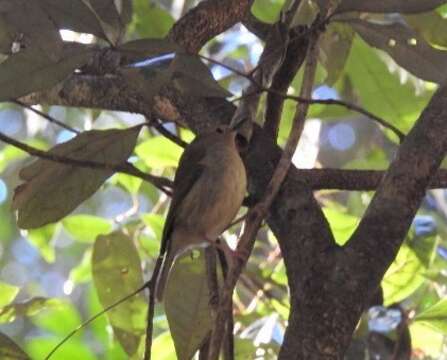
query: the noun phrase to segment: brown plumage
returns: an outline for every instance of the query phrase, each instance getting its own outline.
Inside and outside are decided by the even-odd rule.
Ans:
[[[175,256],[189,246],[216,240],[235,217],[242,203],[246,190],[246,175],[245,168],[239,154],[236,142],[236,133],[229,129],[219,129],[214,132],[198,136],[185,150],[180,160],[179,165],[174,181],[174,190],[163,233],[160,252],[164,254],[164,261],[157,281],[156,292],[156,298],[161,302],[168,274]]]

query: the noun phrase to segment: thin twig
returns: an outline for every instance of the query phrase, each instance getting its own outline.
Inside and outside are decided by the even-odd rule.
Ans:
[[[77,130],[69,126],[49,115],[19,100],[12,100],[11,102],[24,108],[27,109],[44,118],[50,122],[55,124],[71,132],[76,134],[80,134],[80,131]]]
[[[119,305],[136,295],[142,291],[148,286],[145,284],[128,295],[127,295],[110,305],[106,307],[101,311],[90,318],[81,324],[61,340],[50,352],[45,358],[45,360],[49,360],[56,351],[73,336],[80,330],[88,325],[102,315]]]
[[[382,118],[353,103],[347,101],[335,99],[313,99],[310,97],[295,96],[269,88],[264,87],[260,84],[250,75],[233,68],[217,60],[201,55],[198,56],[214,64],[221,66],[234,73],[250,81],[256,87],[256,91],[252,91],[251,93],[240,96],[231,100],[231,102],[239,101],[256,94],[263,92],[271,93],[280,97],[302,103],[306,103],[312,105],[320,104],[327,105],[338,105],[359,113],[375,121],[385,128],[391,130],[399,139],[400,144],[405,137],[404,133],[396,127]],[[290,42],[295,41],[300,37],[292,38]]]
[[[153,322],[155,310],[155,293],[156,281],[159,275],[160,270],[163,262],[163,256],[159,255],[156,262],[151,278],[146,284],[149,291],[149,299],[147,321],[145,343],[144,355],[143,360],[151,360],[152,351],[151,353],[153,338]]]
[[[117,164],[103,163],[86,160],[79,160],[43,151],[11,138],[0,132],[0,140],[24,151],[30,155],[67,165],[82,167],[120,172],[140,178],[152,184],[160,190],[169,195],[172,193],[168,190],[172,188],[172,182],[168,179],[145,173],[137,168],[133,165],[127,162],[123,164]]]
[[[154,120],[149,123],[157,130],[157,131],[170,140],[181,147],[184,148],[189,144],[173,133],[166,129],[158,120],[154,119]]]

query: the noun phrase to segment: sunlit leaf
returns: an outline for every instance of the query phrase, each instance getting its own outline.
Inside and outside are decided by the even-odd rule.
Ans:
[[[424,283],[424,278],[425,268],[416,255],[407,245],[403,245],[400,249],[396,258],[387,271],[382,282],[385,304],[391,304],[401,301],[409,296],[419,288]]]
[[[209,281],[207,274],[207,269],[205,255],[205,249],[201,248],[188,250],[183,253],[175,260],[168,277],[164,294],[164,302],[166,315],[178,358],[182,360],[190,359],[199,348],[211,330],[214,322],[210,296]]]
[[[445,335],[447,334],[447,299],[441,299],[439,302],[426,309],[422,312],[418,314],[415,319],[416,321],[420,321],[437,330],[441,332]]]
[[[146,0],[134,0],[133,7],[134,5],[134,11],[136,15],[130,27],[139,33],[140,37],[157,38],[165,37],[174,23],[174,19],[169,12],[163,9],[154,2],[149,2]]]
[[[4,334],[0,332],[0,358],[3,360],[31,360],[29,356],[12,340]]]
[[[323,211],[325,216],[329,223],[337,244],[343,245],[347,242],[357,226],[360,220],[358,217],[352,215],[333,208],[325,207],[324,206]]]
[[[22,169],[20,176],[25,182],[16,189],[13,201],[14,208],[18,210],[18,225],[22,228],[33,228],[57,221],[65,216],[73,210],[81,203],[93,194],[114,171],[105,169],[96,169],[62,164],[48,160],[41,159]],[[139,126],[123,130],[95,130],[84,132],[67,142],[58,145],[51,149],[49,153],[81,161],[86,160],[112,165],[122,164],[130,155],[134,148],[140,128]]]
[[[92,271],[94,283],[101,303],[104,307],[109,306],[139,288],[143,285],[143,279],[140,260],[137,250],[132,240],[133,239],[121,232],[115,232],[105,236],[99,236],[96,241],[93,249],[92,262]],[[114,329],[114,332],[126,352],[130,355],[134,354],[138,349],[145,327],[145,316],[147,309],[147,303],[142,293],[139,293],[106,313]]]
[[[137,177],[121,173],[115,176],[117,182],[123,186],[130,194],[135,195],[137,194],[142,184],[143,179]]]
[[[20,290],[20,288],[16,286],[8,284],[4,282],[0,282],[0,307],[3,307],[9,304],[13,301]]]
[[[166,167],[176,167],[182,153],[183,149],[169,140],[162,136],[155,136],[138,145],[135,150],[136,154],[152,169],[162,169]]]
[[[431,357],[433,359],[440,359],[442,355],[443,351],[442,350],[445,339],[445,335],[437,330],[420,321],[416,321],[411,323],[410,327],[411,341],[413,349],[421,351],[426,355]]]
[[[53,239],[56,230],[56,226],[54,224],[50,224],[45,226],[38,229],[33,229],[26,232],[25,236],[30,243],[36,247],[42,257],[49,263],[53,263],[55,260],[55,252]]]
[[[47,308],[57,307],[60,303],[60,301],[56,299],[49,299],[41,297],[36,297],[29,300],[22,302],[13,303],[0,308],[0,323],[6,323],[11,322],[15,320],[19,317],[28,317],[33,316],[43,310]]]
[[[82,322],[81,316],[75,307],[69,302],[61,299],[56,306],[44,309],[37,314],[32,318],[32,322],[40,328],[44,329],[54,334],[64,336],[79,326]],[[81,330],[78,334],[82,334]]]
[[[77,359],[88,360],[98,360],[91,349],[83,342],[75,338],[71,338],[68,342],[64,343],[56,352],[52,358],[56,359],[73,360]],[[25,348],[32,358],[33,359],[44,359],[60,342],[62,338],[35,337],[26,342]]]
[[[92,253],[90,249],[85,251],[82,258],[80,263],[71,269],[68,280],[76,284],[83,283],[90,281],[91,277],[91,257]]]
[[[107,234],[112,230],[112,224],[107,220],[100,217],[84,214],[79,214],[66,217],[62,222],[64,228],[76,241],[89,243],[93,243],[98,235]]]
[[[280,11],[284,3],[284,0],[255,0],[253,5],[251,8],[252,13],[258,18],[263,21],[271,23],[276,22],[279,18]]]
[[[155,338],[152,345],[152,353],[157,355],[157,360],[176,360],[178,359],[175,352],[175,348],[171,337],[169,332],[164,332]]]

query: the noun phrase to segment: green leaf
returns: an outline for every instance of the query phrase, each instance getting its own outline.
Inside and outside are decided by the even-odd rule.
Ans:
[[[92,253],[91,249],[87,249],[84,253],[80,263],[76,267],[72,268],[69,274],[69,281],[71,281],[75,284],[85,283],[90,281],[91,277],[91,257]]]
[[[3,307],[9,304],[13,301],[20,290],[20,288],[3,282],[0,282],[0,307]]]
[[[210,292],[208,282],[207,269],[204,248],[197,248],[186,251],[177,257],[170,271],[166,284],[166,288],[164,294],[164,300],[165,310],[178,359],[183,360],[191,359],[210,332],[214,322],[212,308],[210,304]]]
[[[431,356],[427,359],[438,359],[442,358],[443,354],[442,350],[445,342],[445,336],[440,332],[421,321],[415,321],[410,324],[411,344],[414,349],[420,349],[425,356]]]
[[[56,24],[59,29],[67,29],[82,33],[89,33],[104,39],[107,39],[102,29],[101,25],[96,16],[82,0],[39,0],[42,7]]]
[[[176,167],[182,153],[183,149],[179,146],[171,141],[162,136],[155,136],[138,145],[135,150],[136,154],[152,169],[163,169],[166,167]]]
[[[49,263],[53,263],[55,260],[55,252],[53,240],[56,229],[56,227],[53,223],[45,226],[38,229],[29,230],[25,235],[28,241],[37,248],[41,256]]]
[[[158,214],[151,213],[149,214],[143,214],[142,213],[141,218],[146,226],[152,231],[152,234],[153,238],[157,239],[161,239],[162,234],[164,225],[165,219],[164,217]]]
[[[425,1],[417,0],[377,0],[373,1],[367,0],[342,0],[336,11],[337,13],[353,11],[381,13],[418,13],[431,10],[445,3],[445,0],[423,0]]]
[[[351,49],[354,33],[350,27],[344,24],[334,23],[328,26],[321,39],[320,46],[322,51],[320,53],[320,59],[328,74],[325,83],[331,87],[340,77],[343,71]]]
[[[219,83],[215,80],[209,68],[202,62],[198,56],[186,54],[177,54],[171,66],[174,73],[174,84],[185,96],[200,97],[220,97],[225,98],[233,95],[225,89],[221,87]]]
[[[152,353],[157,355],[157,360],[178,360],[177,355],[176,357],[175,349],[170,333],[166,331],[161,334],[154,339],[152,346]]]
[[[40,328],[49,331],[56,335],[65,336],[80,325],[82,321],[80,314],[72,304],[64,300],[59,300],[57,305],[50,308],[44,309],[32,318],[32,322]],[[81,330],[78,334],[82,334]]]
[[[0,332],[0,358],[3,360],[32,360],[15,342],[4,334]]]
[[[100,302],[106,308],[142,286],[143,282],[141,263],[137,250],[131,238],[122,232],[115,232],[106,236],[99,236],[94,245],[92,259],[92,270],[93,278]],[[135,354],[144,333],[147,303],[141,292],[106,313],[114,329],[114,333],[129,356]]]
[[[75,338],[71,338],[68,342],[64,343],[57,351],[53,357],[54,359],[75,360],[79,359],[86,360],[95,360],[97,359],[91,350],[81,341]],[[35,337],[28,341],[25,346],[27,351],[33,359],[44,359],[49,353],[52,350],[59,344],[62,338],[53,338]]]
[[[143,180],[140,178],[126,174],[122,173],[118,173],[120,174],[116,174],[115,178],[116,182],[122,185],[130,194],[135,195],[137,194],[142,184]]]
[[[18,225],[22,228],[35,228],[59,220],[68,214],[95,192],[114,171],[105,169],[95,169],[62,164],[48,160],[40,159],[21,170],[20,176],[25,182],[16,189],[13,200],[13,207],[18,210]],[[81,161],[93,161],[110,165],[116,165],[123,164],[133,151],[141,127],[138,126],[124,130],[93,130],[82,133],[71,140],[53,147],[48,153]]]
[[[112,224],[107,220],[103,218],[90,215],[82,214],[80,215],[72,215],[65,218],[62,222],[65,230],[72,236],[74,240],[81,242],[88,243],[93,243],[98,235],[107,234],[112,230]]]
[[[251,8],[251,12],[260,20],[265,22],[272,23],[276,22],[279,18],[279,15],[284,3],[284,0],[255,0],[255,1]]]
[[[22,302],[10,304],[0,308],[0,323],[6,323],[14,321],[19,317],[29,317],[35,315],[44,309],[54,307],[59,305],[60,301],[56,299],[49,299],[41,297],[36,297],[29,300]]]
[[[441,332],[445,335],[447,334],[447,299],[441,299],[440,301],[433,305],[417,315],[415,319],[416,321],[420,321]]]
[[[386,52],[401,66],[413,74],[421,79],[437,83],[442,83],[446,78],[445,69],[447,65],[447,52],[430,46],[426,41],[410,28],[400,23],[396,23],[384,25],[361,20],[351,20],[346,22],[370,45]]]
[[[382,285],[385,303],[388,304],[399,302],[406,298],[416,291],[424,282],[425,268],[416,255],[407,245],[403,245],[399,251],[396,258],[387,271],[382,281]]]
[[[416,15],[410,15],[404,16],[409,25],[427,41],[432,44],[438,46],[446,48],[447,46],[447,38],[445,35],[447,32],[447,20],[436,11],[428,12]]]
[[[7,145],[1,150],[0,155],[0,172],[3,172],[9,164],[10,165],[14,160],[19,159],[24,157],[27,155],[24,151],[17,148],[11,145]]]
[[[349,59],[345,68],[361,106],[396,126],[400,129],[405,132],[411,128],[421,112],[428,103],[430,94],[426,92],[416,96],[414,87],[409,83],[402,84],[397,75],[390,73],[386,65],[379,57],[376,51],[367,46],[363,41],[357,37],[354,40]]]
[[[90,51],[83,47],[71,45],[64,48],[58,60],[52,60],[45,56],[38,50],[31,48],[20,51],[8,57],[5,61],[0,64],[0,101],[8,100],[21,97],[30,93],[47,89],[63,80],[77,68],[86,63],[90,55]]]
[[[337,244],[341,246],[347,242],[359,223],[360,219],[357,217],[333,208],[325,207],[324,206],[323,211],[325,216],[329,223]]]
[[[134,0],[134,11],[135,15],[133,21],[130,26],[130,31],[137,31],[141,37],[148,38],[161,38],[166,36],[174,23],[174,20],[168,11],[164,10],[159,6],[146,0]]]

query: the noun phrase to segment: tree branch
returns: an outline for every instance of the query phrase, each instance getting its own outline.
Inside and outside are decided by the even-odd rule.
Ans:
[[[170,191],[168,189],[172,188],[172,182],[168,179],[147,174],[143,172],[131,164],[127,162],[123,164],[113,164],[94,162],[96,161],[80,160],[74,159],[43,151],[11,138],[0,132],[0,140],[24,151],[30,155],[56,162],[66,165],[70,165],[95,169],[104,169],[127,174],[140,178],[152,184],[160,190],[169,195],[170,195]]]

